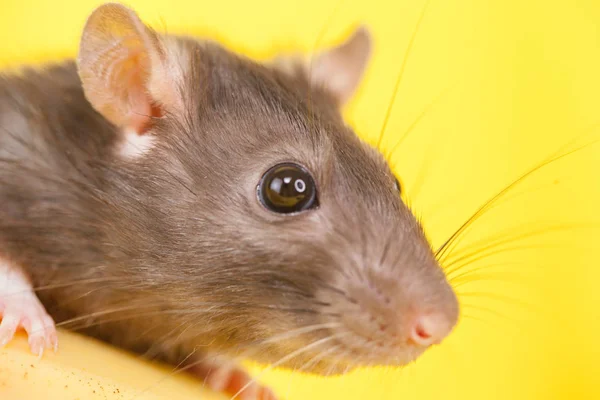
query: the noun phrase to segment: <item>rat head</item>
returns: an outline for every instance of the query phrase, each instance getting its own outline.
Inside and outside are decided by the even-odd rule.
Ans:
[[[319,373],[334,373],[359,365],[403,365],[413,360],[431,345],[442,341],[457,321],[458,303],[417,221],[401,199],[399,185],[382,154],[361,140],[343,122],[339,109],[355,90],[369,59],[371,40],[365,29],[360,29],[342,45],[324,52],[306,64],[288,57],[265,66],[236,55],[216,45],[183,38],[156,35],[130,10],[120,5],[105,5],[96,10],[85,27],[78,63],[85,93],[94,107],[123,132],[123,141],[116,150],[116,166],[125,171],[119,179],[119,200],[112,200],[115,230],[107,237],[132,253],[122,262],[145,276],[144,282],[156,282],[151,293],[173,308],[199,309],[196,320],[179,335],[193,345],[209,343],[213,350],[231,354],[245,354],[257,360]]]

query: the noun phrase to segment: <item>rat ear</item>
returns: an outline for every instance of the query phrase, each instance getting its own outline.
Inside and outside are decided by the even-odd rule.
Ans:
[[[123,5],[108,3],[97,8],[89,17],[83,31],[77,62],[80,77],[86,97],[93,107],[107,119],[121,128],[141,134],[148,130],[152,117],[160,117],[165,111],[174,112],[181,106],[181,99],[177,92],[177,80],[181,78],[175,63],[171,63],[164,45],[158,35],[142,23],[136,13]]]
[[[308,66],[310,79],[313,85],[321,86],[331,91],[340,104],[344,104],[351,98],[361,81],[371,55],[372,49],[372,40],[371,35],[365,26],[361,26],[354,32],[350,38],[340,45],[317,55],[315,59]]]

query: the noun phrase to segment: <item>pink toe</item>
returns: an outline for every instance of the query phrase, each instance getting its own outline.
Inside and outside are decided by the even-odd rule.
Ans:
[[[241,400],[258,400],[260,399],[259,394],[259,386],[254,383],[250,385],[245,389],[241,392],[239,396]]]
[[[13,338],[16,331],[19,325],[19,318],[9,314],[3,317],[0,323],[0,347],[4,346]]]
[[[31,352],[35,355],[39,357],[41,357],[43,354],[44,349],[45,345],[45,341],[43,336],[30,336],[29,339],[29,344]]]
[[[53,350],[55,352],[59,351],[58,350],[58,338],[55,330],[53,329],[51,333],[49,335],[49,340],[50,346]]]
[[[227,387],[229,383],[231,376],[231,371],[224,368],[220,368],[210,373],[205,382],[210,389],[217,392],[224,391]]]

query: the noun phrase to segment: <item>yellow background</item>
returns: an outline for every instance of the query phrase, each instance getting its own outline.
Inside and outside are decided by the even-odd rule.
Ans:
[[[359,21],[369,24],[375,36],[375,54],[362,88],[346,110],[347,119],[364,138],[376,144],[399,71],[406,59],[404,74],[381,146],[390,151],[405,133],[409,133],[391,158],[406,190],[406,196],[421,217],[435,247],[440,244],[489,198],[558,151],[566,152],[600,139],[600,3],[596,0],[543,1],[539,0],[431,0],[411,47],[409,43],[425,4],[423,0],[376,1],[338,0],[220,0],[129,1],[147,22],[159,30],[207,35],[251,56],[265,58],[282,49],[311,50],[341,41]],[[600,399],[600,266],[597,255],[600,245],[600,168],[600,144],[594,144],[544,167],[521,182],[476,221],[446,261],[468,262],[460,270],[473,272],[455,281],[463,307],[461,322],[450,338],[407,369],[359,371],[344,377],[324,379],[277,371],[261,375],[284,399],[443,399],[447,400],[504,399]],[[81,24],[97,1],[0,0],[0,67],[75,55]],[[65,354],[47,358],[46,374],[34,378],[54,377],[49,365],[92,375],[125,386],[134,379],[130,360],[109,357],[105,350],[63,335]],[[28,358],[22,340],[0,354],[0,394],[10,375],[13,388],[26,388]],[[177,391],[176,378],[161,381],[139,366],[138,384],[167,399]],[[83,398],[104,398],[105,394],[87,392]],[[61,385],[45,390],[49,397],[54,389],[61,399]],[[109,362],[120,367],[106,368]]]

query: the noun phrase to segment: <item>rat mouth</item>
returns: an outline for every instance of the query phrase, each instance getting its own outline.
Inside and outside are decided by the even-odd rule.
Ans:
[[[375,342],[369,340],[361,336],[357,336],[364,343],[359,346],[348,343],[339,342],[341,346],[345,348],[345,350],[339,359],[326,360],[332,362],[338,362],[341,360],[346,363],[357,367],[378,366],[401,367],[417,360],[428,348],[413,344],[408,343],[402,347],[397,347],[381,341]]]
[[[268,359],[261,360],[275,367],[280,367],[298,372],[322,376],[342,375],[357,369],[368,367],[402,367],[418,359],[420,355],[426,351],[426,347],[410,344],[400,348],[378,344],[369,343],[363,336],[348,330],[340,332],[327,329],[327,333],[313,336],[311,341],[303,341],[295,346],[282,348],[278,346],[262,353],[268,355]],[[351,338],[354,342],[342,339]]]

